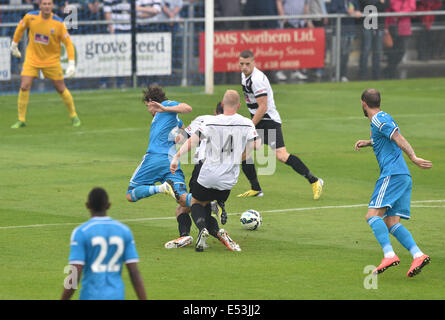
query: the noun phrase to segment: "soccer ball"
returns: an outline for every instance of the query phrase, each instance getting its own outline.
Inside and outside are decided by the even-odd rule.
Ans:
[[[260,213],[258,211],[251,209],[250,209],[246,211],[241,215],[240,222],[244,229],[251,230],[256,230],[261,226],[262,220]]]

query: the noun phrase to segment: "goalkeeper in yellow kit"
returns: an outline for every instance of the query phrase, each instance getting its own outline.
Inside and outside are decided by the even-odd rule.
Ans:
[[[26,52],[26,56],[21,75],[21,82],[18,100],[18,121],[10,127],[13,128],[20,128],[25,126],[26,114],[30,91],[34,78],[37,78],[41,69],[45,78],[52,79],[56,90],[60,95],[67,108],[72,121],[72,125],[76,127],[82,125],[76,112],[73,99],[70,92],[65,85],[63,72],[60,62],[61,42],[65,45],[68,55],[69,62],[65,77],[69,78],[73,77],[75,72],[74,54],[74,48],[67,30],[62,19],[52,13],[54,5],[53,0],[42,0],[40,4],[40,10],[28,12],[19,23],[15,31],[11,46],[11,52],[15,57],[20,58],[21,54],[18,48],[18,44],[25,30],[29,30],[28,36],[29,40]]]

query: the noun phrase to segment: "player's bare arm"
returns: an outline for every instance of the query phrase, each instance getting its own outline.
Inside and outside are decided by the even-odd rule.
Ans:
[[[200,139],[198,135],[195,133],[183,144],[179,150],[174,156],[172,159],[170,166],[170,172],[174,174],[178,168],[179,164],[179,160],[182,155],[187,153],[188,152],[197,145]]]
[[[74,288],[64,288],[61,298],[61,300],[69,300],[72,296],[74,294],[75,290]],[[77,288],[78,286],[79,281],[80,283],[81,276],[83,269],[83,265],[73,264],[77,271],[77,279],[78,283],[76,284],[72,284],[72,286],[76,285]]]
[[[186,131],[184,130],[185,128],[184,124],[181,128],[179,128],[177,136],[175,138],[175,144],[182,144],[188,139],[188,135]]]
[[[281,0],[276,0],[276,5],[278,13],[280,16],[284,16],[286,15],[284,11],[283,5],[283,1]],[[283,19],[282,22],[283,26],[285,24],[287,20],[285,19]]]
[[[176,106],[170,107],[166,107],[159,103],[155,101],[148,101],[150,102],[146,102],[147,107],[152,108],[153,108],[154,111],[159,112],[173,112],[182,114],[189,113],[192,111],[192,107],[185,103],[181,103]]]
[[[354,149],[355,147],[355,150],[359,151],[360,148],[367,147],[371,146],[371,140],[358,140],[355,144]]]
[[[255,126],[262,120],[267,111],[267,96],[263,96],[256,98],[256,99],[258,106],[258,108],[253,118],[252,117],[252,122],[253,122]]]
[[[256,149],[256,140],[251,140],[247,142],[245,149],[242,155],[242,159],[243,161],[250,157],[254,149]]]
[[[261,148],[262,142],[261,138],[258,137],[258,138],[254,140],[254,147],[253,145],[254,150],[259,150]]]
[[[107,28],[110,34],[114,34],[114,28],[113,24],[108,24],[108,27]],[[111,13],[107,12],[106,12],[104,16],[105,18],[105,20],[112,21],[112,18]]]
[[[141,12],[150,14],[150,16],[153,16],[159,13],[159,10],[155,8],[150,6],[146,7],[142,6],[136,6],[136,10]]]
[[[412,162],[422,169],[428,169],[432,168],[432,162],[428,160],[427,160],[417,157],[412,147],[409,143],[398,131],[395,131],[392,137],[392,140],[395,141],[398,146],[402,149]]]
[[[134,289],[139,300],[147,300],[146,292],[145,289],[142,277],[137,266],[137,263],[129,263],[127,264],[126,264],[129,275]]]

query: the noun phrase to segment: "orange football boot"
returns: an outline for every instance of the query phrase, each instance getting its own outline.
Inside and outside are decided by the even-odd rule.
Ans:
[[[378,274],[382,273],[387,269],[390,267],[395,266],[396,266],[400,263],[400,259],[396,256],[398,255],[394,255],[394,257],[390,258],[383,258],[380,265],[375,269],[374,268],[373,274]]]
[[[413,261],[409,270],[407,274],[408,277],[412,277],[416,275],[421,272],[421,270],[425,265],[429,264],[431,259],[430,258],[428,255],[423,254],[423,255],[417,258],[413,259]]]

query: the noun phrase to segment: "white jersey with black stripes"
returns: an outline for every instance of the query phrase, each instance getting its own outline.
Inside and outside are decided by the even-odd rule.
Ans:
[[[258,97],[267,96],[267,109],[266,113],[263,118],[263,120],[272,120],[278,123],[282,123],[281,119],[276,107],[274,99],[274,95],[269,81],[265,74],[255,67],[252,72],[247,78],[242,72],[241,82],[243,90],[245,101],[250,112],[253,116],[256,112],[258,107],[257,100]]]

